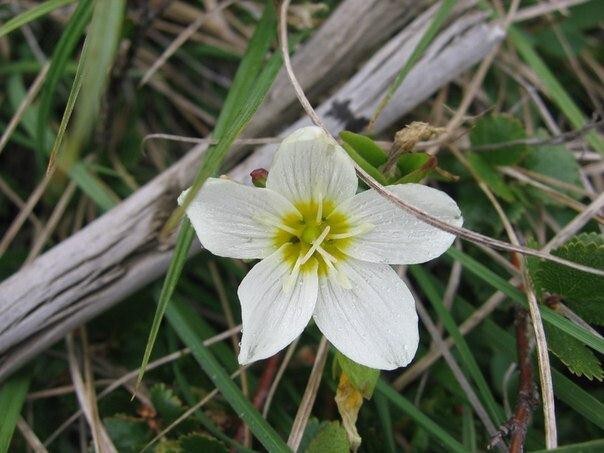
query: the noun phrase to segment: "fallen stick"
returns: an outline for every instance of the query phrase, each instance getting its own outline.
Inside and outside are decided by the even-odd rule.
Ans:
[[[172,251],[172,244],[160,244],[158,240],[159,229],[175,207],[177,195],[191,183],[205,144],[194,148],[182,159],[113,209],[49,251],[0,284],[0,381],[28,360],[61,338],[69,331],[92,318],[165,273]],[[488,22],[485,14],[467,9],[475,2],[467,2],[457,10],[457,17],[445,27],[407,77],[376,124],[375,132],[383,130],[484,57],[505,36],[497,24]],[[352,128],[365,122],[404,63],[436,10],[432,7],[384,45],[357,73],[318,109],[332,132],[336,133],[345,128]],[[229,173],[233,179],[249,182],[249,171],[261,167],[269,167],[276,147],[269,145],[259,149]],[[321,52],[320,48],[309,48],[311,44],[320,46],[320,42],[310,42],[298,54]],[[305,118],[291,125],[288,131],[309,124]],[[352,30],[338,29],[338,33],[351,39],[355,36]],[[282,119],[277,116],[266,121],[274,126]],[[347,68],[338,65],[330,70],[335,74]],[[323,27],[333,20],[337,20],[338,8]],[[198,243],[192,253],[200,251]]]

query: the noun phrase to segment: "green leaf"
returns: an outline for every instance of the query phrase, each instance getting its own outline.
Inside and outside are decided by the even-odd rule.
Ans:
[[[169,424],[179,417],[185,410],[181,401],[172,389],[166,387],[165,383],[161,383],[153,386],[150,392],[150,398],[154,407],[164,423],[165,425]]]
[[[26,10],[22,13],[10,20],[0,27],[0,38],[17,29],[49,13],[58,8],[74,2],[76,0],[48,0],[46,1]]]
[[[380,184],[385,185],[388,183],[380,171],[364,159],[356,150],[353,146],[345,142],[341,144],[343,148],[352,159],[364,170],[380,183]]]
[[[90,20],[92,9],[94,4],[93,0],[81,0],[69,21],[54,49],[46,79],[41,91],[40,98],[40,107],[38,112],[37,129],[37,143],[40,150],[46,151],[46,128],[51,109],[53,96],[59,81],[66,71],[68,60]]]
[[[550,326],[544,326],[547,338],[548,349],[553,353],[574,373],[580,376],[584,376],[591,380],[594,378],[601,381],[604,377],[604,373],[600,361],[593,352],[579,341],[567,334]]]
[[[290,452],[286,444],[244,395],[206,346],[204,346],[200,331],[201,327],[199,316],[192,307],[177,300],[167,306],[166,315],[171,325],[185,345],[189,347],[194,357],[213,383],[220,391],[222,395],[241,419],[245,422],[252,432],[268,451],[281,452]]]
[[[398,160],[397,165],[400,171],[403,176],[395,182],[395,184],[418,183],[430,173],[437,166],[437,161],[435,157],[423,152],[404,154]]]
[[[334,364],[338,365],[341,371],[347,375],[351,383],[366,399],[370,399],[372,395],[380,375],[380,370],[370,368],[357,363],[353,361],[338,351],[337,351],[334,358]]]
[[[181,453],[196,453],[200,452],[207,453],[227,453],[228,450],[224,444],[216,439],[206,435],[197,433],[193,433],[179,438],[181,449]]]
[[[61,161],[61,167],[67,172],[76,161],[83,145],[95,125],[95,120],[100,110],[101,101],[120,40],[125,8],[125,0],[104,0],[95,2],[92,18],[86,40],[86,49],[82,56],[81,89],[75,105],[75,112],[73,128],[66,139],[63,151],[58,156]]]
[[[368,163],[375,168],[377,168],[386,163],[387,159],[387,153],[369,137],[348,131],[342,131],[339,135],[342,140],[349,145]]]
[[[1,419],[0,426],[0,453],[5,453],[9,451],[12,436],[21,412],[30,383],[30,376],[29,372],[20,372],[12,377],[4,383],[0,389],[0,414]]]
[[[601,322],[604,317],[604,279],[598,276],[547,261],[541,261],[538,266],[533,276],[536,285],[540,290],[559,295],[578,304],[583,303],[600,304],[600,309],[598,318]],[[559,248],[553,251],[552,254],[568,260],[599,269],[604,269],[604,235],[599,235],[595,233],[585,233],[574,237]]]
[[[103,422],[112,441],[119,452],[123,453],[138,452],[152,439],[153,435],[151,430],[145,420],[124,415],[116,415],[116,416],[104,418]]]
[[[323,423],[316,435],[312,440],[306,450],[306,453],[348,453],[350,448],[346,432],[339,422],[335,421]]]
[[[467,159],[469,164],[481,181],[487,185],[497,195],[508,202],[514,202],[514,195],[501,175],[497,171],[484,157],[483,153],[469,152],[467,155]]]
[[[526,133],[522,125],[518,119],[506,114],[493,114],[479,119],[470,132],[469,137],[471,143],[473,147],[478,147],[487,145],[498,144],[526,138]],[[492,165],[512,165],[518,162],[528,151],[528,147],[522,143],[502,148],[478,151],[485,160]]]

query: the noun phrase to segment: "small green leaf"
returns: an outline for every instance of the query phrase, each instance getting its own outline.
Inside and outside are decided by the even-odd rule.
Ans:
[[[377,168],[386,163],[387,159],[387,153],[370,138],[364,135],[358,134],[348,131],[342,131],[340,134],[340,138],[346,143],[354,148],[361,157],[371,165],[376,168]]]
[[[11,377],[0,388],[0,420],[0,453],[8,452],[11,442],[12,436],[18,420],[29,388],[31,376],[29,372],[21,372]]]
[[[364,170],[380,183],[380,184],[385,185],[388,183],[380,171],[364,159],[357,151],[354,147],[345,142],[342,145],[344,149],[351,158]]]
[[[467,155],[468,162],[480,180],[490,187],[493,192],[507,202],[514,202],[514,195],[501,175],[497,171],[484,157],[484,153],[469,152]]]
[[[574,373],[580,376],[584,376],[591,380],[595,379],[602,381],[604,374],[600,361],[593,352],[579,341],[558,329],[545,325],[545,329],[547,337],[548,348],[553,353]]]
[[[604,300],[604,279],[595,275],[577,270],[555,263],[543,261],[539,263],[538,267],[533,276],[536,285],[540,290],[559,295],[566,299],[573,301],[577,305],[584,303],[600,304],[603,308]],[[585,233],[574,237],[558,249],[551,253],[555,255],[568,260],[599,269],[604,269],[604,236],[593,233]],[[600,308],[600,321],[604,316],[604,311]]]
[[[370,399],[372,395],[380,375],[380,371],[359,364],[353,361],[344,355],[337,351],[334,360],[334,365],[347,375],[351,383],[366,399]]]
[[[152,433],[146,421],[141,419],[124,415],[119,415],[103,419],[108,434],[118,451],[124,453],[139,452],[152,437]]]
[[[478,147],[487,145],[498,144],[526,138],[526,133],[519,120],[511,116],[504,114],[494,114],[482,118],[478,120],[469,135],[470,140],[473,147]],[[517,144],[510,146],[489,150],[479,151],[484,160],[492,165],[511,165],[516,163],[525,155],[528,150],[527,146],[523,144]]]
[[[418,183],[432,171],[436,167],[437,163],[436,158],[426,153],[419,152],[415,153],[403,154],[398,160],[397,164],[402,176],[395,184]]]
[[[338,421],[324,423],[320,428],[317,434],[310,443],[305,453],[348,453],[350,448],[346,432]]]
[[[154,407],[161,418],[164,424],[169,424],[181,415],[184,411],[183,405],[180,399],[174,393],[171,389],[166,387],[164,383],[154,385],[150,393],[150,397]]]

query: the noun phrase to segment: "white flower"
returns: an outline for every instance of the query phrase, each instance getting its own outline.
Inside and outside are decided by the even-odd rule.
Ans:
[[[415,354],[418,344],[418,324],[414,301],[410,291],[389,264],[410,264],[428,261],[444,253],[454,240],[454,236],[420,221],[371,190],[356,194],[358,182],[353,165],[343,149],[334,143],[317,127],[307,127],[294,132],[283,141],[276,154],[264,188],[249,187],[224,179],[209,178],[187,209],[187,213],[203,246],[215,255],[244,259],[261,259],[240,283],[238,294],[242,309],[243,330],[239,363],[245,364],[272,356],[298,337],[312,316],[321,331],[336,348],[355,362],[374,368],[387,370],[407,365]],[[420,184],[388,185],[389,190],[411,204],[452,225],[461,226],[462,218],[457,204],[445,193]]]

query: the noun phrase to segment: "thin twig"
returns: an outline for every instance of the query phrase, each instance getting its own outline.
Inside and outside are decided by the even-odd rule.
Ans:
[[[319,388],[329,349],[329,345],[326,338],[322,336],[317,352],[314,364],[310,374],[304,394],[296,415],[288,440],[287,445],[295,452],[297,451],[307,424]]]
[[[28,446],[36,453],[47,453],[47,449],[46,449],[30,426],[21,416],[17,422],[17,427],[26,441]]]
[[[229,6],[236,2],[236,0],[227,0],[222,3],[211,10],[203,13],[193,22],[179,34],[176,38],[147,71],[144,75],[138,87],[145,85],[153,75],[174,53],[183,44],[198,30],[209,17]]]
[[[266,418],[268,414],[269,409],[279,384],[296,349],[300,336],[290,344],[287,350],[284,358],[272,383],[267,395],[264,405],[262,413],[263,417]]]
[[[135,381],[140,371],[140,367],[123,375],[97,395],[97,400],[100,400],[119,387],[131,381]],[[146,372],[190,354],[190,348],[185,348],[151,362],[145,368]],[[71,416],[60,426],[45,440],[44,445],[48,447],[62,432],[82,415],[82,408]],[[212,337],[203,342],[204,346],[208,346],[224,340],[230,337],[233,333],[242,330],[240,325]]]
[[[47,62],[42,68],[38,75],[30,87],[26,95],[19,105],[15,113],[6,127],[0,139],[0,154],[25,113],[27,109],[31,104],[41,88],[46,78],[50,66]]]

